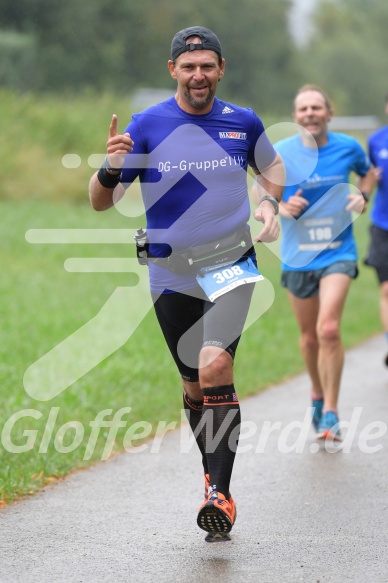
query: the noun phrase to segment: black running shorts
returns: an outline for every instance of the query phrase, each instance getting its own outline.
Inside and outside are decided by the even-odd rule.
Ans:
[[[214,303],[210,302],[199,287],[183,293],[177,292],[158,295],[152,294],[156,316],[170,351],[183,379],[193,382],[199,381],[198,366],[199,353],[203,346],[216,346],[225,350],[234,358],[247,315],[254,287],[254,284],[244,284],[225,294],[216,299]]]
[[[372,224],[370,227],[370,241],[367,256],[365,260],[365,264],[374,267],[380,284],[388,280],[388,231],[380,228]]]

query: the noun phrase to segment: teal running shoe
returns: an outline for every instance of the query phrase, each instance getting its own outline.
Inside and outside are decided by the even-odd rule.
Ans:
[[[315,431],[318,431],[318,427],[322,417],[323,405],[324,402],[322,397],[318,399],[312,398],[312,405],[313,409],[312,422]]]
[[[341,435],[339,427],[339,419],[337,413],[334,411],[326,411],[322,416],[321,420],[318,426],[318,432],[317,439],[327,439],[335,441],[341,441]]]

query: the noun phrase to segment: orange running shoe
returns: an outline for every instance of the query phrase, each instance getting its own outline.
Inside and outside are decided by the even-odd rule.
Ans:
[[[231,496],[228,500],[221,492],[211,491],[199,510],[197,521],[198,526],[204,530],[211,533],[229,533],[231,530],[234,524],[236,516],[236,509],[234,501]]]

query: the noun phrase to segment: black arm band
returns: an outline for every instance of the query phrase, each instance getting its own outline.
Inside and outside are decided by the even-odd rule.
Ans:
[[[102,167],[103,168],[100,168],[97,174],[97,177],[101,185],[107,188],[114,188],[119,184],[121,175],[121,172],[114,174],[109,173],[106,168]]]
[[[108,155],[106,155],[103,162],[102,167],[103,168],[105,168],[114,172],[116,172],[120,173],[122,169],[120,168],[118,168],[112,167],[109,161]]]
[[[368,202],[370,198],[370,195],[369,194],[365,192],[361,192],[361,193],[363,197],[365,202]]]

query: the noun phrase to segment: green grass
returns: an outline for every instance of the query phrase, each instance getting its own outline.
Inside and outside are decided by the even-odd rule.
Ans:
[[[123,451],[123,438],[128,428],[140,420],[150,423],[154,432],[159,421],[179,422],[181,417],[181,381],[162,338],[152,310],[124,345],[51,401],[41,401],[31,398],[24,389],[23,376],[26,369],[39,358],[95,316],[117,287],[134,286],[134,281],[128,273],[69,273],[64,268],[64,261],[70,257],[126,257],[134,252],[132,245],[30,244],[24,239],[27,229],[59,228],[116,229],[132,229],[144,223],[142,218],[125,217],[113,209],[105,213],[93,213],[87,202],[87,181],[83,183],[85,203],[75,205],[68,202],[49,203],[44,200],[1,201],[0,208],[2,242],[0,254],[2,269],[0,319],[0,392],[1,396],[0,431],[13,414],[31,409],[36,417],[25,417],[16,422],[11,433],[12,444],[23,446],[30,437],[32,449],[23,453],[10,453],[4,445],[4,433],[0,448],[0,500],[9,501],[36,491],[51,479],[59,478],[78,468],[100,460],[108,437],[108,428],[102,427],[92,455],[87,461],[83,459],[92,429],[90,425],[101,410],[111,409],[113,414],[124,406],[132,409],[124,415],[125,427],[119,428],[116,440],[112,447],[112,453]],[[249,395],[302,371],[304,367],[297,346],[298,331],[285,292],[279,285],[279,262],[269,249],[259,245],[258,251],[261,270],[274,286],[276,299],[267,312],[252,325],[242,337],[236,361],[236,385],[240,398]],[[378,291],[374,273],[360,263],[360,277],[352,285],[346,308],[343,325],[343,337],[347,348],[380,331],[378,313]],[[72,452],[60,453],[54,439],[66,422],[84,430],[84,437]],[[362,216],[355,224],[361,258],[366,247],[368,216]],[[52,433],[46,435],[47,452],[38,453],[50,412],[58,414]],[[69,428],[64,437],[64,446],[70,446],[77,430]],[[134,287],[134,306],[142,306],[144,295]],[[100,338],[91,338],[91,343],[98,342]]]

